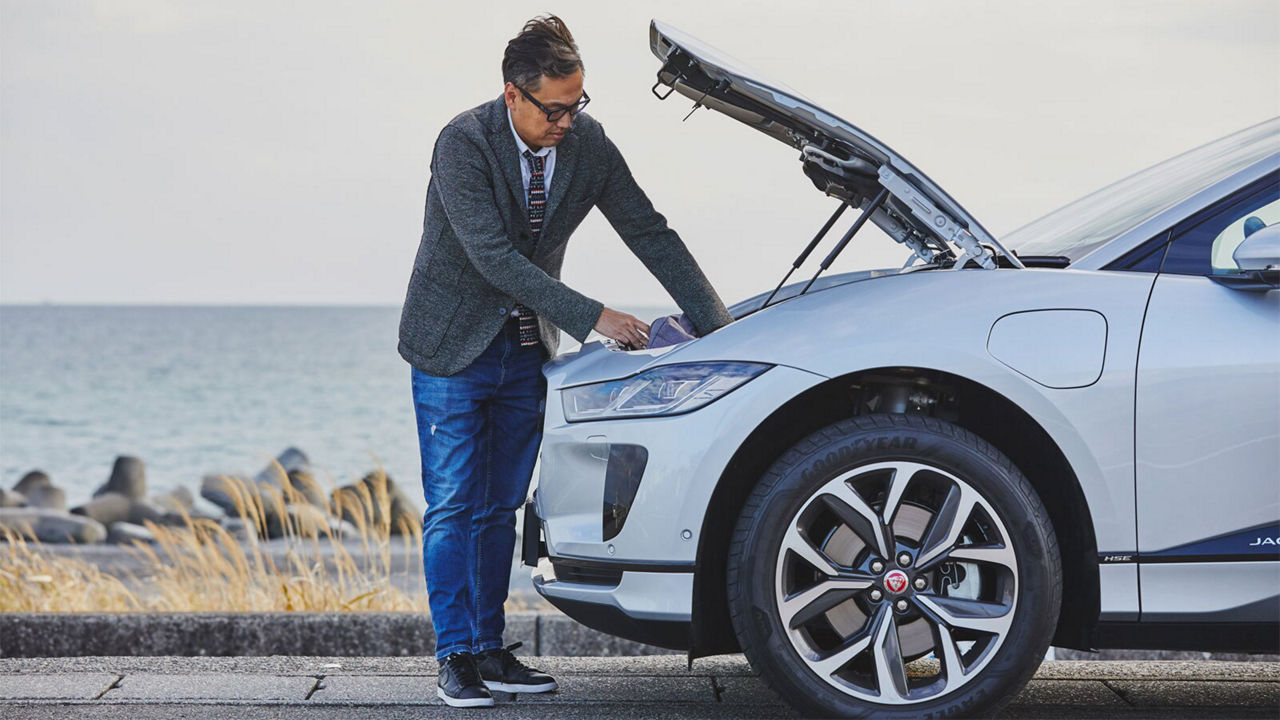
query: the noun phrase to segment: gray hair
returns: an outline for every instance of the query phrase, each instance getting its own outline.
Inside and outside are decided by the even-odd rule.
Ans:
[[[533,92],[538,89],[543,75],[554,78],[566,77],[585,69],[572,35],[563,21],[555,15],[544,15],[532,19],[526,23],[520,33],[509,42],[505,51],[502,64],[503,80]]]

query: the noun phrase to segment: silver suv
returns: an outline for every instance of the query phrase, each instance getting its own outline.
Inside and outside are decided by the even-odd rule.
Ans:
[[[538,490],[526,509],[524,554],[541,594],[573,618],[606,632],[703,656],[740,650],[778,693],[801,711],[817,715],[952,716],[995,711],[1030,678],[1049,645],[1085,649],[1112,647],[1276,652],[1280,630],[1280,136],[1280,119],[1263,123],[1161,163],[997,239],[914,165],[857,127],[671,27],[654,22],[650,45],[662,64],[654,91],[677,92],[796,148],[806,177],[835,203],[834,212],[792,266],[799,269],[830,229],[841,234],[812,276],[731,306],[736,322],[695,340],[632,352],[592,341],[546,365],[549,390]],[[908,259],[901,269],[820,276],[868,220],[901,245]]]

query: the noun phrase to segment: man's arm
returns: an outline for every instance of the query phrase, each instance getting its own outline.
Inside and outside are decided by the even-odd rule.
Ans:
[[[547,274],[517,250],[504,230],[503,221],[494,203],[494,186],[480,149],[458,129],[447,125],[438,138],[432,162],[432,170],[448,220],[470,261],[490,284],[513,297],[567,332],[580,342],[584,342],[600,317],[603,304],[580,293]]]
[[[690,319],[702,336],[734,320],[677,233],[668,227],[665,218],[657,211],[634,179],[619,150],[597,125],[603,141],[607,159],[607,178],[597,205],[628,247],[659,281]]]

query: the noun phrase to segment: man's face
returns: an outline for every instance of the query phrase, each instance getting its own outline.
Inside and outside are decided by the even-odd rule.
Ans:
[[[556,122],[548,122],[546,114],[526,98],[514,84],[509,82],[505,84],[504,98],[511,115],[514,128],[522,140],[535,152],[543,147],[556,146],[568,131],[573,120],[572,114],[565,112]],[[527,87],[523,88],[540,103],[549,108],[572,106],[583,97],[583,76],[580,70],[569,76],[554,78],[543,75],[537,89]]]

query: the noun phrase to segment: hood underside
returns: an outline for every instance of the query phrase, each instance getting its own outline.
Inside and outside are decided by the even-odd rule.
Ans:
[[[655,20],[650,25],[650,48],[662,63],[653,92],[663,99],[674,91],[695,101],[697,105],[719,111],[801,151],[804,172],[821,191],[853,206],[872,211],[869,219],[893,239],[907,246],[926,262],[957,261],[957,268],[970,259],[985,267],[995,268],[995,252],[1005,255],[1013,266],[1022,267],[1017,258],[1008,252],[965,209],[912,164],[867,133],[813,103],[785,85],[767,79],[728,56],[677,29]],[[873,207],[872,199],[885,193],[881,204]],[[659,85],[672,89],[658,95]]]

